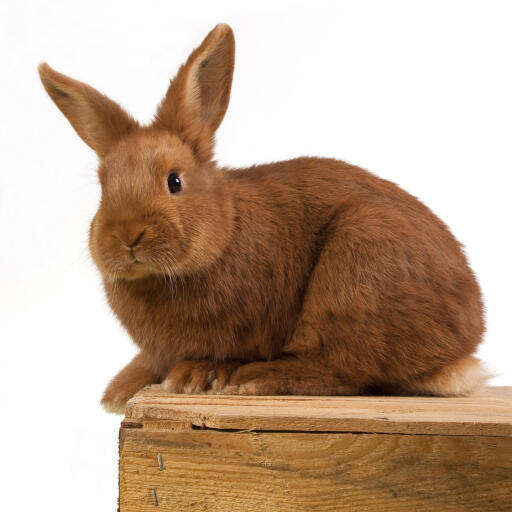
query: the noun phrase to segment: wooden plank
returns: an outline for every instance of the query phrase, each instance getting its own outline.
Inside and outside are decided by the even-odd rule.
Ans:
[[[126,421],[140,424],[159,423],[162,429],[167,421],[174,429],[194,428],[276,431],[356,432],[489,436],[512,436],[512,387],[491,387],[474,396],[462,398],[362,396],[326,397],[281,396],[265,397],[210,395],[168,395],[158,386],[151,386],[140,392],[131,399],[127,407]]]
[[[431,512],[510,511],[512,507],[512,437],[322,433],[219,432],[213,431],[158,432],[122,427],[120,437],[120,512],[141,512],[157,510],[163,511],[254,512],[328,511],[345,512]]]

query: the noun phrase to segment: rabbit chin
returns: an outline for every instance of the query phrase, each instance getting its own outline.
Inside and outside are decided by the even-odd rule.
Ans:
[[[131,281],[151,276],[159,273],[157,269],[150,265],[146,263],[136,261],[131,263],[124,268],[120,271],[118,270],[115,272],[106,272],[106,276],[110,281],[114,281],[121,280]]]

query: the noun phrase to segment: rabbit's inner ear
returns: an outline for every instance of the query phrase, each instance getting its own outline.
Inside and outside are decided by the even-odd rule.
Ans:
[[[202,110],[202,118],[204,122],[208,121],[212,114],[213,107],[215,102],[215,91],[216,93],[215,81],[219,79],[218,67],[216,68],[214,63],[211,62],[211,58],[205,58],[200,64],[197,73],[197,78],[200,88],[200,95]]]
[[[229,50],[225,44],[215,47],[211,54],[200,60],[194,74],[194,89],[199,92],[198,97],[201,107],[201,115],[203,123],[208,123],[213,131],[216,130],[223,118],[228,105],[232,79],[233,67],[230,62]]]

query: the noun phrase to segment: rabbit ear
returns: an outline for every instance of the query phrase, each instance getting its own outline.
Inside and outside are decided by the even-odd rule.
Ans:
[[[80,137],[102,158],[106,155],[113,144],[123,136],[139,126],[136,122],[116,103],[86,84],[75,80],[55,71],[47,63],[41,63],[38,68],[41,80],[48,94],[69,121]]]
[[[159,107],[153,124],[176,133],[191,146],[197,158],[201,161],[211,160],[213,153],[213,141],[215,132],[224,117],[229,101],[234,64],[235,44],[233,33],[227,24],[218,24],[207,36],[199,47],[193,51],[187,61],[180,69],[176,77],[172,80],[165,97]]]

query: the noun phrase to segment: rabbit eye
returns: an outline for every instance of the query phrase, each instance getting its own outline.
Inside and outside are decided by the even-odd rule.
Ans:
[[[181,191],[182,185],[181,181],[177,173],[176,172],[172,172],[168,174],[167,178],[167,182],[168,188],[170,193],[173,194],[177,193]]]

